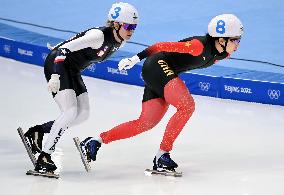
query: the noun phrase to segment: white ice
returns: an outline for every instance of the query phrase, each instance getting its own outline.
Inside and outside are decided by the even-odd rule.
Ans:
[[[196,111],[180,135],[171,154],[172,158],[179,164],[178,170],[183,172],[183,178],[175,178],[160,176],[144,176],[144,169],[152,167],[152,160],[159,146],[166,123],[175,110],[171,108],[158,126],[148,132],[133,138],[103,145],[98,154],[98,160],[92,164],[93,172],[86,173],[72,139],[76,136],[83,138],[87,136],[94,136],[118,124],[139,117],[143,88],[86,77],[84,79],[89,92],[91,108],[91,115],[89,120],[83,124],[67,131],[58,144],[58,148],[53,156],[60,170],[61,180],[24,175],[26,171],[33,167],[16,131],[18,126],[22,126],[24,130],[33,125],[55,119],[60,112],[47,89],[42,67],[26,64],[9,59],[0,58],[0,86],[1,94],[0,109],[1,115],[0,146],[0,175],[1,195],[15,194],[28,195],[50,194],[54,195],[73,194],[86,194],[143,195],[147,194],[164,195],[176,194],[209,195],[284,195],[284,110],[282,106],[275,106],[252,103],[218,99],[193,95],[196,102]]]

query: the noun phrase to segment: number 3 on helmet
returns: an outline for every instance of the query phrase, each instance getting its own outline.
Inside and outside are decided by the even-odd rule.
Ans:
[[[138,22],[138,12],[135,7],[130,4],[121,2],[120,2],[112,5],[111,9],[109,11],[108,16],[108,20],[111,21],[123,23],[130,24],[137,24]]]
[[[221,14],[223,15],[219,15],[213,18],[208,25],[208,32],[210,36],[215,37],[240,37],[243,33],[243,26],[240,20],[235,15],[231,14]]]

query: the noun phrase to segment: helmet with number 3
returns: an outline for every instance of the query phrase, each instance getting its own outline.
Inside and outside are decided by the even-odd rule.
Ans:
[[[241,22],[235,15],[231,14],[223,14],[215,17],[211,20],[208,26],[208,32],[210,36],[215,37],[240,37],[243,33],[243,26]]]
[[[108,16],[108,20],[111,21],[124,23],[131,24],[137,24],[138,22],[138,12],[135,7],[130,4],[121,2],[120,2],[112,5],[111,9],[109,11]]]

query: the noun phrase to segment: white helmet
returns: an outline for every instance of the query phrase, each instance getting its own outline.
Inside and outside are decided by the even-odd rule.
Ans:
[[[138,22],[138,12],[135,7],[127,3],[120,2],[112,5],[111,9],[109,11],[108,16],[108,20],[118,22],[130,24],[137,24]]]
[[[208,32],[210,36],[215,37],[240,37],[243,33],[243,26],[241,22],[235,15],[231,14],[223,14],[215,17],[211,20],[208,26]]]

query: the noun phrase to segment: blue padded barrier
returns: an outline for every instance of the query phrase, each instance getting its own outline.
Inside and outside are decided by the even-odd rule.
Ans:
[[[219,66],[216,65],[206,69],[196,70],[181,74],[181,77],[189,88],[192,94],[196,94],[201,95],[229,99],[269,104],[280,105],[284,105],[284,74],[265,72]],[[0,23],[0,56],[11,58],[16,60],[41,66],[43,66],[45,59],[49,52],[45,44],[49,42],[54,45],[63,40],[30,32]],[[83,72],[84,75],[107,80],[134,85],[143,86],[144,84],[141,74],[142,63],[140,63],[129,70],[118,71],[117,65],[120,59],[121,59],[135,54],[123,51],[118,51],[110,58],[104,62],[92,65]]]

